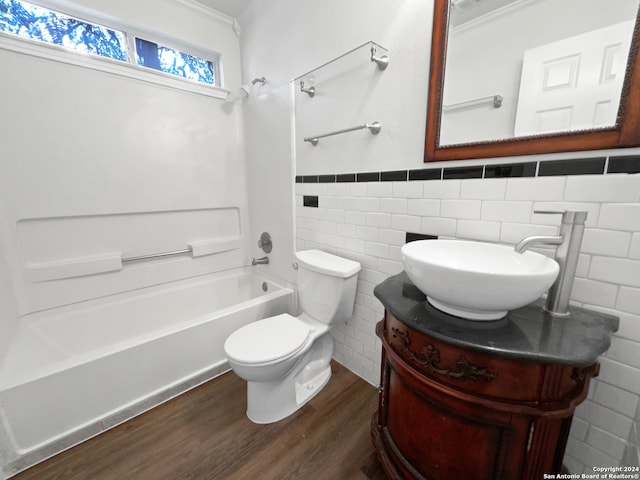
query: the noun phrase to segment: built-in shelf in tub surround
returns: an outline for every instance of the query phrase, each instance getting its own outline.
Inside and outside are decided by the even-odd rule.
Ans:
[[[372,435],[378,456],[389,478],[445,480],[450,478],[501,479],[515,480],[541,478],[545,474],[565,472],[562,462],[574,410],[586,397],[590,379],[599,373],[598,357],[609,348],[611,334],[618,329],[619,318],[580,308],[572,308],[570,317],[555,317],[545,312],[541,300],[510,312],[504,319],[488,322],[475,322],[448,315],[432,307],[404,272],[387,279],[375,287],[374,294],[385,305],[385,315],[375,330],[382,342],[382,362],[378,412],[372,418]]]

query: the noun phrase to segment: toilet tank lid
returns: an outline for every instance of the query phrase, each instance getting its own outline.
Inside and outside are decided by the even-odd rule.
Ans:
[[[312,271],[323,274],[341,278],[347,278],[356,274],[360,271],[361,267],[360,263],[318,250],[307,250],[305,251],[300,251],[295,254],[298,264]]]

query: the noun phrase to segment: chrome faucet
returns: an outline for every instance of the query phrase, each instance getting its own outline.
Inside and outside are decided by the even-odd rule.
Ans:
[[[251,265],[253,266],[265,264],[269,264],[269,260],[268,256],[265,256],[263,257],[257,259],[253,257]]]
[[[533,211],[539,214],[562,214],[559,236],[531,236],[520,241],[514,248],[516,252],[522,253],[533,245],[556,245],[555,260],[560,266],[558,277],[548,291],[545,309],[551,314],[557,316],[569,316],[569,301],[574,280],[585,223],[588,212],[584,211]]]

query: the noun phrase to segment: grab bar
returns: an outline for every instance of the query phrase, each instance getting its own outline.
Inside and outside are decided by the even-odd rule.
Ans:
[[[363,129],[369,129],[373,135],[377,135],[381,130],[381,126],[379,122],[374,122],[370,124],[367,123],[353,127],[335,131],[319,135],[304,138],[304,141],[310,143],[315,147],[318,143],[319,139],[327,137],[341,134]]]
[[[190,247],[186,249],[168,252],[159,253],[128,257],[121,257],[121,261],[123,264],[125,263],[138,261],[148,259],[165,257],[192,253],[192,248]]]

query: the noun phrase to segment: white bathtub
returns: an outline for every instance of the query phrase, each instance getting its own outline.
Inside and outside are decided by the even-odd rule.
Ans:
[[[291,310],[293,291],[253,274],[245,268],[125,293],[30,315],[22,319],[21,329],[13,342],[0,372],[0,446],[0,472],[10,475],[125,420],[229,369],[223,350],[224,341],[232,331],[252,321]]]

